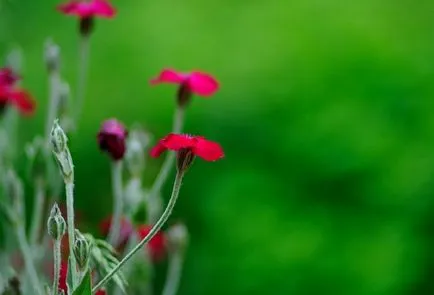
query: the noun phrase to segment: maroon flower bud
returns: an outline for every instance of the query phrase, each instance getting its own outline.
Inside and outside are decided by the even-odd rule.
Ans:
[[[129,132],[125,129],[124,125],[115,119],[111,119],[104,121],[99,132],[97,136],[99,146],[101,150],[107,152],[113,160],[117,161],[123,159],[126,149],[126,138]]]

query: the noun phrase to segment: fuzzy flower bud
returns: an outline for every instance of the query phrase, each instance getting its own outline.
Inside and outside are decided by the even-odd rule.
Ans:
[[[73,249],[74,255],[76,259],[78,268],[83,271],[87,268],[90,257],[90,244],[79,230],[75,229],[75,240]]]
[[[121,160],[124,156],[126,151],[126,138],[129,132],[125,129],[124,125],[115,119],[111,119],[104,121],[97,136],[98,143],[101,150],[107,152],[111,158],[115,161]]]
[[[55,203],[52,208],[50,212],[50,215],[47,222],[47,226],[49,235],[55,240],[60,240],[63,236],[65,233],[66,229],[66,225],[65,221],[57,204],[58,203]]]
[[[49,39],[45,42],[44,51],[44,59],[48,72],[58,71],[60,66],[60,47],[56,44],[50,39]]]
[[[188,245],[189,240],[189,236],[187,227],[182,223],[177,223],[172,226],[167,230],[166,234],[168,247],[170,251],[176,252],[180,252],[185,250]]]
[[[57,119],[55,121],[51,133],[51,141],[53,149],[54,154],[58,163],[60,170],[65,182],[73,182],[73,165],[72,158],[69,151],[67,144],[68,140],[63,130],[60,126]]]

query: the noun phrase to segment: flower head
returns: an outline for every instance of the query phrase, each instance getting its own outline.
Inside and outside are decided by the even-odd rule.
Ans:
[[[198,136],[194,136],[183,134],[175,134],[171,133],[159,141],[157,145],[152,149],[150,153],[152,157],[159,157],[163,152],[167,150],[178,151],[185,149],[191,150],[194,155],[198,156],[207,161],[215,161],[225,156],[221,147],[218,143],[208,140],[203,137]]]
[[[115,8],[111,4],[105,0],[92,0],[88,1],[80,0],[71,0],[70,2],[60,5],[56,8],[65,15],[71,15],[76,16],[80,18],[79,29],[80,27],[80,33],[84,36],[89,35],[93,28],[93,23],[94,17],[107,18],[112,18],[115,16],[116,12]]]
[[[164,69],[159,75],[159,76],[151,80],[151,84],[154,85],[162,83],[168,83],[179,84],[180,86],[178,90],[178,103],[182,106],[186,104],[190,99],[192,93],[199,95],[199,96],[208,97],[214,94],[219,88],[219,83],[214,77],[209,74],[197,71],[195,71],[188,73],[184,73],[178,72],[172,69]]]
[[[121,219],[121,226],[119,236],[118,234],[119,239],[116,245],[118,245],[122,248],[125,246],[128,241],[129,238],[133,232],[133,227],[129,220],[127,218],[123,217]],[[111,227],[112,222],[112,218],[113,217],[109,216],[100,223],[100,230],[103,235],[106,236],[108,235]]]
[[[97,136],[99,146],[102,151],[106,151],[111,157],[115,161],[123,159],[126,149],[126,138],[129,132],[125,129],[124,125],[115,119],[110,119],[103,122],[103,123]]]
[[[100,0],[82,1],[73,0],[69,2],[60,5],[56,8],[65,15],[73,15],[82,18],[98,17],[105,18],[111,18],[115,16],[116,12],[115,8],[108,2],[104,0]]]
[[[158,232],[149,242],[147,245],[149,251],[152,259],[154,260],[152,261],[158,261],[165,257],[164,256],[166,252],[166,239],[165,235],[161,232]],[[152,226],[148,225],[142,225],[137,228],[137,232],[139,236],[140,240],[141,239],[145,238],[152,228]]]

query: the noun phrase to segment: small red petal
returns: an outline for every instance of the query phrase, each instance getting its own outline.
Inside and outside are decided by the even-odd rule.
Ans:
[[[192,92],[202,96],[210,96],[214,94],[219,88],[219,84],[217,80],[212,76],[208,74],[200,72],[192,72],[189,76],[188,82],[190,88]]]
[[[223,150],[219,144],[215,142],[207,140],[203,138],[197,136],[196,140],[196,144],[193,150],[193,153],[207,161],[215,161],[225,156]]]
[[[153,85],[163,83],[172,83],[179,84],[185,81],[187,77],[185,74],[176,71],[172,69],[165,69],[159,74],[160,75],[149,82]]]
[[[32,114],[35,108],[35,102],[29,93],[23,90],[17,89],[16,91],[15,89],[10,91],[9,95],[11,103],[12,103],[17,106],[17,107],[24,115],[28,115]]]
[[[93,6],[95,15],[98,15],[102,17],[110,18],[114,17],[116,13],[116,9],[109,3],[107,1],[101,0],[94,0],[93,2]]]
[[[174,134],[172,133],[167,136],[161,140],[162,144],[167,148],[176,151],[185,148],[190,148],[194,147],[195,143],[194,137],[188,135],[182,134]]]
[[[158,144],[151,149],[150,154],[152,157],[156,158],[160,156],[166,149],[167,151],[167,149],[160,141]]]

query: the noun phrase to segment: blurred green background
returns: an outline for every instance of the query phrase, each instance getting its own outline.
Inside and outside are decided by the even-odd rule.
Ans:
[[[79,134],[73,141],[72,151],[76,169],[77,206],[86,221],[95,225],[111,211],[109,160],[97,150],[95,137],[101,122],[108,117],[117,117],[128,125],[139,121],[158,138],[170,131],[174,105],[175,86],[150,87],[148,81],[164,67],[174,67],[181,70],[201,69],[214,74],[221,83],[221,90],[210,100],[195,98],[188,110],[185,130],[221,142],[227,158],[214,164],[197,161],[187,176],[173,218],[185,220],[191,232],[191,242],[179,295],[234,294],[385,294],[434,294],[434,4],[432,0],[383,0],[347,1],[294,0],[146,1],[113,1],[119,15],[112,21],[99,20],[92,38],[88,89]],[[21,123],[22,143],[43,131],[47,97],[47,79],[42,58],[44,40],[50,36],[62,47],[63,75],[76,86],[78,37],[76,19],[62,16],[54,10],[57,1],[3,0],[0,16],[0,55],[19,44],[25,55],[24,84],[37,98],[39,106],[36,116]],[[151,184],[162,162],[150,159],[145,183]],[[158,273],[157,281],[163,281],[164,273]],[[163,192],[168,196],[171,184]]]

